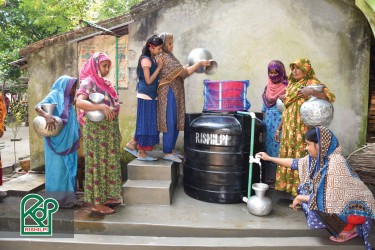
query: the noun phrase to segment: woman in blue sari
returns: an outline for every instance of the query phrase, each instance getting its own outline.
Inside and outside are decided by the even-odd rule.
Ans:
[[[324,127],[317,127],[309,130],[305,136],[308,155],[299,159],[269,157],[266,153],[262,152],[258,154],[262,160],[271,161],[275,163],[298,171],[300,182],[298,189],[298,194],[293,201],[292,208],[295,209],[301,204],[306,215],[308,226],[313,229],[324,228],[331,234],[329,239],[336,242],[345,242],[358,236],[362,237],[365,242],[366,250],[372,250],[368,237],[371,230],[371,220],[375,218],[375,199],[371,192],[351,167],[341,153],[341,147],[335,135],[328,129]]]
[[[46,120],[48,129],[52,129],[55,125],[55,119],[50,115],[41,109],[41,104],[52,103],[56,103],[57,105],[54,111],[53,115],[61,118],[63,122],[63,127],[61,131],[57,136],[49,137],[44,137],[45,165],[45,186],[46,196],[56,199],[59,203],[59,206],[63,208],[73,208],[75,200],[77,164],[78,158],[77,150],[79,147],[80,129],[73,104],[77,85],[77,79],[69,76],[61,76],[53,85],[50,92],[40,103],[36,105],[35,109],[39,115],[43,116]]]

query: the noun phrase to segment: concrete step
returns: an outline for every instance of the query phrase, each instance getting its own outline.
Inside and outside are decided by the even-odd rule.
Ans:
[[[6,182],[1,186],[0,187],[0,191],[4,191],[8,193],[8,195],[18,196],[22,197],[30,193],[34,193],[39,191],[43,189],[44,188],[45,180],[45,175],[43,174],[35,174],[30,172],[21,176],[10,180]]]
[[[84,250],[88,249],[93,250],[147,250],[151,249],[156,250],[162,250],[166,249],[171,250],[191,249],[198,250],[213,249],[217,250],[242,249],[258,249],[256,250],[269,249],[287,250],[300,249],[351,250],[364,249],[363,241],[357,238],[344,243],[336,243],[329,240],[315,237],[281,237],[277,238],[263,237],[245,237],[241,238],[235,237],[214,238],[194,237],[160,237],[138,236],[91,235],[87,234],[75,234],[73,238],[0,238],[0,248],[10,250],[15,249],[19,250],[28,249],[67,249]],[[2,236],[7,237],[6,232],[2,232]]]
[[[148,180],[147,180],[127,180],[123,186],[123,198],[126,205],[144,204],[157,205],[169,205],[172,203],[172,199],[176,184],[177,180],[173,181]]]
[[[170,181],[174,180],[177,176],[178,172],[178,164],[173,162],[160,159],[156,161],[144,161],[134,160],[129,163],[127,167],[128,173],[128,180],[151,180]]]

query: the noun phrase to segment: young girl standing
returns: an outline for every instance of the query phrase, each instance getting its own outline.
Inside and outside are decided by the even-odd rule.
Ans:
[[[163,63],[160,57],[156,58],[162,51],[162,47],[163,43],[162,39],[155,35],[149,37],[142,51],[142,53],[138,61],[137,72],[139,79],[137,86],[138,91],[137,96],[138,101],[137,112],[136,130],[134,139],[130,142],[126,144],[125,150],[137,157],[138,160],[149,161],[153,161],[158,159],[147,154],[146,151],[152,151],[154,145],[159,144],[159,134],[157,130],[157,99],[158,75],[162,67]]]

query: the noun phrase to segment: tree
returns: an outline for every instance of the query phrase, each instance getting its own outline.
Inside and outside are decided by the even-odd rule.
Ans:
[[[62,33],[79,28],[79,20],[83,19],[94,23],[126,13],[134,5],[141,1],[139,0],[64,0],[0,0],[0,30],[1,34],[0,39],[0,75],[4,75],[5,79],[15,79],[19,77],[20,73],[17,67],[9,65],[10,62],[19,59],[19,50],[34,42]]]

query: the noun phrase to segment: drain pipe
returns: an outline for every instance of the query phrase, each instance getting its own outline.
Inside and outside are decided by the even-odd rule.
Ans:
[[[254,158],[253,157],[254,149],[254,143],[255,125],[255,119],[256,117],[254,112],[251,112],[237,111],[238,114],[247,115],[249,115],[251,118],[252,119],[251,124],[251,129],[250,148],[250,159]],[[251,159],[249,162],[249,174],[248,185],[248,189],[247,198],[250,198],[251,193],[252,177],[252,172],[253,162]]]

